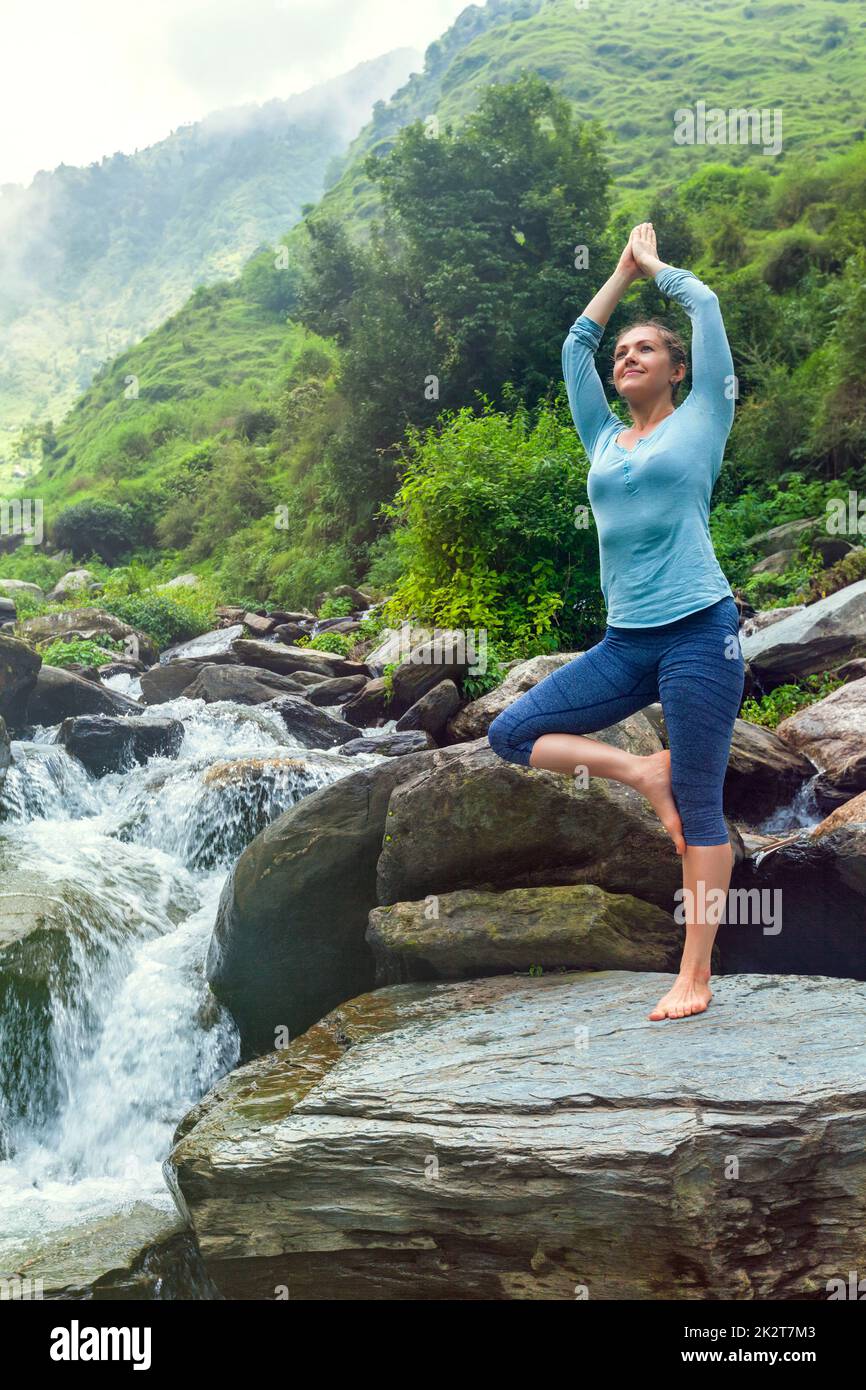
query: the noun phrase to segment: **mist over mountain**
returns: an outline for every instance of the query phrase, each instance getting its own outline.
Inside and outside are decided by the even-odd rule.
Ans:
[[[164,140],[131,154],[115,153],[84,167],[66,166],[38,173],[28,187],[12,184],[0,186],[0,451],[23,420],[60,417],[91,380],[96,369],[172,315],[197,285],[235,274],[256,249],[272,243],[298,220],[305,204],[317,201],[351,140],[369,119],[374,103],[391,95],[422,62],[421,54],[405,47],[359,65],[350,72],[290,98],[217,110],[202,120],[176,129]]]

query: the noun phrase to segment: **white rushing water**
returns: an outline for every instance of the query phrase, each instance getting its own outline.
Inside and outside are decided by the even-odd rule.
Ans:
[[[56,729],[38,730],[33,741],[12,743],[13,762],[0,798],[0,906],[9,913],[42,911],[38,965],[19,988],[0,994],[0,1274],[31,1263],[41,1241],[141,1200],[174,1211],[161,1171],[178,1121],[239,1059],[236,1026],[208,988],[203,967],[221,890],[233,860],[269,821],[313,790],[380,759],[299,748],[274,710],[179,699],[152,711],[183,721],[186,736],[176,759],[158,757],[128,772],[94,779],[56,743]]]
[[[814,794],[814,786],[821,773],[816,773],[799,787],[790,801],[779,807],[755,826],[756,833],[768,835],[782,835],[800,829],[812,829],[828,814],[819,807]]]

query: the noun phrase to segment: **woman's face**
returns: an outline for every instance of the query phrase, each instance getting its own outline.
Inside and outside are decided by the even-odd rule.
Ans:
[[[622,334],[615,347],[613,363],[613,382],[618,393],[629,402],[645,403],[663,396],[670,400],[670,389],[672,384],[683,379],[686,370],[683,364],[673,367],[668,350],[655,327],[638,325]]]

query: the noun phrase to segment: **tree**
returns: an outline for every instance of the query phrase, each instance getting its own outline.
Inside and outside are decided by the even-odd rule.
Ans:
[[[76,560],[94,553],[107,564],[112,564],[132,549],[136,539],[133,520],[127,507],[101,501],[82,501],[62,511],[54,523],[53,538],[56,545],[70,550]]]

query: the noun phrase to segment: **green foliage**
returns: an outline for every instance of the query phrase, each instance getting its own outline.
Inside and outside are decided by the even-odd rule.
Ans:
[[[18,580],[37,585],[47,594],[70,567],[64,561],[48,555],[40,548],[21,543],[14,551],[0,555],[0,578]]]
[[[353,649],[356,639],[352,636],[329,631],[325,631],[307,640],[305,644],[313,649],[322,650],[348,657]]]
[[[323,601],[318,610],[318,618],[335,618],[348,616],[353,610],[352,600],[347,596],[336,596],[328,595]]]
[[[77,503],[61,512],[54,524],[52,537],[58,546],[69,549],[77,561],[93,553],[110,565],[130,550],[140,537],[130,507],[103,501],[94,500]]]
[[[378,638],[387,625],[379,609],[365,618],[361,619],[357,629],[352,635],[356,643],[374,641]]]
[[[123,642],[104,635],[98,641],[73,638],[69,640],[57,639],[42,648],[41,653],[44,664],[49,666],[65,668],[73,665],[82,665],[88,667],[97,667],[110,661],[116,653],[123,650]]]
[[[386,709],[392,700],[394,695],[394,675],[401,663],[397,661],[385,664],[382,675],[384,688]]]
[[[400,524],[395,536],[403,554],[404,572],[385,611],[386,620],[409,614],[416,623],[481,632],[509,657],[553,650],[585,637],[588,629],[574,607],[597,591],[597,544],[585,497],[587,461],[571,424],[560,411],[543,405],[534,421],[523,407],[511,416],[488,409],[478,417],[466,408],[445,419],[440,431],[408,431],[408,461],[395,502],[382,510]]]
[[[866,577],[866,545],[859,545],[829,568],[816,573],[811,580],[807,602],[813,602],[829,596],[845,586],[858,582]]]
[[[47,603],[44,599],[40,599],[35,595],[25,592],[17,592],[14,596],[17,622],[21,622],[27,619],[51,610],[53,606]]]
[[[162,648],[178,641],[188,640],[212,628],[215,620],[214,608],[224,600],[213,581],[204,580],[196,587],[161,590],[153,571],[139,561],[133,561],[129,566],[112,571],[107,578],[100,600],[101,607],[150,636]]]
[[[758,551],[749,547],[749,538],[785,523],[805,518],[826,516],[827,499],[845,494],[844,480],[829,482],[791,471],[766,483],[762,488],[750,484],[738,492],[735,478],[729,496],[719,501],[711,513],[710,528],[714,549],[720,564],[732,586],[746,588],[754,579],[753,592],[762,585],[779,586],[780,577],[783,591],[790,588],[790,581],[783,576],[751,576],[751,569],[760,557]],[[800,577],[807,582],[809,570],[806,565]]]
[[[759,699],[751,698],[744,701],[740,713],[741,718],[755,724],[773,729],[784,719],[805,707],[825,698],[845,682],[825,673],[808,675],[801,682],[781,685]]]
[[[486,669],[474,675],[468,674],[463,678],[461,685],[461,693],[468,701],[473,701],[501,685],[507,676],[507,672],[502,665],[502,659],[494,646],[489,643],[486,652]]]
[[[162,648],[195,637],[208,630],[208,623],[196,619],[188,607],[161,595],[152,593],[102,599],[102,607],[123,621],[147,634]]]

